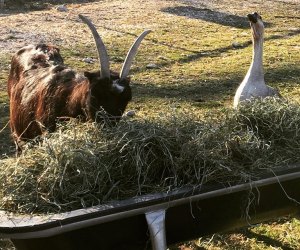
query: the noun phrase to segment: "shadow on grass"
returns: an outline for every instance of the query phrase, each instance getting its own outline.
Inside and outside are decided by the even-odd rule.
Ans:
[[[231,50],[243,49],[251,45],[253,41],[249,40],[243,43],[242,43],[235,47],[231,45],[220,48],[198,52],[187,56],[176,61],[178,63],[188,63],[192,61],[207,57],[216,57],[225,52],[227,52]],[[280,35],[272,35],[265,38],[265,41],[281,39],[286,39],[300,34],[300,27],[299,29],[291,31],[288,32]],[[175,62],[162,62],[159,66],[169,66],[167,65],[172,64]],[[169,46],[172,47],[172,45]]]
[[[174,49],[177,49],[182,51],[187,52],[193,53],[193,55],[188,55],[187,58],[180,59],[175,62],[184,63],[189,62],[198,59],[202,57],[211,57],[220,55],[222,53],[226,52],[230,50],[243,49],[247,47],[252,44],[252,40],[249,40],[236,46],[229,45],[224,47],[211,50],[200,51],[187,49],[187,48],[180,47],[173,44],[168,44],[164,42],[160,42],[155,39],[151,39],[146,37],[144,40],[146,40],[156,44]],[[273,35],[269,36],[265,38],[265,41],[280,39],[286,39],[300,34],[300,27],[299,29],[293,30],[283,34]],[[102,28],[119,33],[132,36],[134,37],[138,37],[138,35],[130,32],[117,30],[110,27],[101,25]],[[164,65],[169,63],[163,63],[159,66],[166,66]]]
[[[168,47],[168,48],[180,50],[186,52],[190,52],[191,54],[177,60],[165,61],[156,64],[158,68],[171,66],[171,65],[179,63],[189,63],[193,61],[198,60],[202,58],[213,57],[217,57],[221,54],[233,50],[244,49],[252,44],[251,39],[243,43],[238,44],[238,46],[229,45],[224,47],[219,48],[210,50],[206,50],[200,51],[190,50],[186,48],[176,46],[172,44],[168,44],[164,42],[160,42],[154,39],[145,38],[144,40],[146,40],[158,45]],[[270,35],[265,38],[265,41],[281,39],[286,39],[300,34],[300,28],[295,30],[294,30],[281,34]],[[104,26],[100,26],[105,29],[117,32],[118,33],[129,35],[136,37],[138,36],[132,32],[121,31]],[[137,69],[130,72],[134,73],[143,71],[143,69]]]
[[[228,26],[242,29],[249,28],[249,22],[247,18],[248,17],[239,16],[226,13],[213,10],[206,8],[199,8],[191,6],[178,6],[174,7],[168,7],[161,10],[161,11],[179,16],[183,16],[194,19],[197,19],[222,25],[224,26]],[[266,27],[270,26],[270,23],[265,22]]]
[[[207,103],[211,101],[223,101],[225,97],[234,96],[236,89],[242,80],[246,72],[243,74],[231,73],[229,72],[226,79],[207,80],[199,79],[189,79],[189,82],[178,82],[178,84],[169,84],[160,86],[148,84],[135,84],[133,87],[133,96],[136,92],[139,97],[156,98],[178,99],[178,101],[191,101],[195,105],[201,105],[201,103]],[[295,78],[299,78],[300,72],[300,68],[294,65],[286,65],[282,68],[270,69],[268,70],[265,78],[267,83],[275,87],[277,83],[281,83],[283,82],[287,84],[295,82]]]
[[[220,100],[222,96],[227,96],[234,92],[234,91],[238,84],[233,84],[238,82],[236,78],[224,81],[220,80],[202,82],[198,80],[186,84],[174,85],[170,85],[162,86],[158,87],[157,85],[148,85],[136,84],[133,89],[133,95],[137,92],[139,97],[154,98],[175,99],[179,101],[190,101],[194,103],[204,103],[206,102]]]
[[[10,130],[8,126],[4,131],[1,131],[0,138],[0,160],[7,157],[11,157],[15,155],[16,151],[15,146],[12,139],[10,135]]]
[[[243,49],[251,45],[252,41],[250,40],[240,44],[238,47],[234,47],[231,45],[211,50],[206,50],[197,52],[186,56],[175,61],[164,61],[157,64],[158,69],[159,68],[171,66],[178,63],[180,64],[189,63],[200,59],[210,57],[208,58],[217,57],[221,55],[221,54],[232,50]],[[266,75],[268,77],[273,74],[277,74],[277,76],[274,80],[278,82],[282,79],[287,79],[286,74],[288,74],[288,78],[290,76],[299,77],[299,69],[294,67],[294,64],[291,68],[279,69],[279,73],[269,71]],[[286,39],[300,34],[300,28],[280,35],[272,35],[266,38],[265,37],[265,41],[280,39]],[[141,72],[146,69],[134,69],[130,72],[134,73],[137,72]],[[174,47],[171,45],[161,44],[159,45],[164,45],[170,47]],[[249,54],[249,67],[251,60]]]
[[[251,231],[249,230],[251,229],[247,229],[240,232],[248,238],[252,238],[262,242],[269,246],[276,248],[279,248],[283,250],[292,250],[295,248],[292,248],[284,244],[277,240],[267,236],[255,233]]]
[[[8,105],[4,103],[0,103],[0,160],[5,157],[7,156],[11,156],[15,154],[15,147],[12,139],[10,134],[10,130],[8,122],[9,120],[9,109]]]
[[[266,82],[271,84],[274,83],[297,83],[294,81],[297,81],[300,86],[300,66],[291,65],[287,65],[287,66],[277,69],[266,70],[265,74],[265,78]]]
[[[94,2],[98,2],[101,0],[45,0],[47,1],[39,0],[5,0],[5,7],[1,9],[0,7],[0,17],[3,16],[7,16],[12,15],[29,12],[39,11],[49,9],[54,5],[65,4],[78,4]]]
[[[195,53],[199,52],[196,50],[192,50],[185,48],[176,46],[173,44],[168,44],[164,42],[160,42],[155,39],[151,39],[146,37],[142,40],[146,40],[151,42],[155,44],[159,44],[159,45],[171,48],[176,49],[187,52]],[[110,27],[101,25],[100,27],[104,28],[104,29],[108,30],[122,34],[129,35],[137,38],[138,36],[137,34],[125,31],[122,31],[114,29]]]

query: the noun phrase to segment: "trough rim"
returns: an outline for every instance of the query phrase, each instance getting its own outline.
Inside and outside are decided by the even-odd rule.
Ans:
[[[8,214],[4,211],[0,211],[0,238],[21,239],[49,237],[61,234],[83,228],[113,221],[147,213],[159,210],[167,210],[168,208],[178,206],[183,204],[215,197],[247,190],[253,190],[265,186],[278,183],[285,193],[284,187],[280,183],[294,180],[300,177],[300,164],[294,164],[287,167],[278,168],[263,175],[257,180],[231,186],[226,186],[225,184],[201,186],[203,187],[184,188],[168,193],[158,193],[141,196],[120,201],[115,201],[108,204],[95,206],[88,208],[79,209],[68,212],[45,215],[20,215]],[[288,199],[292,200],[299,204],[300,202],[293,199],[286,194]]]

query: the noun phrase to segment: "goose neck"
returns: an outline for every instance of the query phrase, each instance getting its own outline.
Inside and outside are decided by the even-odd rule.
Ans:
[[[256,40],[255,38],[253,41],[253,51],[252,62],[249,70],[249,74],[251,79],[256,82],[262,82],[264,81],[263,62],[263,38]]]

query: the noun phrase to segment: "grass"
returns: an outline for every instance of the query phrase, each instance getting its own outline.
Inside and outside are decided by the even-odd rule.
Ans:
[[[8,151],[8,147],[12,146],[12,142],[10,140],[10,130],[8,125],[9,115],[9,102],[7,94],[6,86],[5,82],[7,81],[8,73],[8,67],[10,60],[9,55],[7,54],[1,54],[0,57],[1,62],[0,67],[0,159],[8,154],[12,153]]]
[[[299,237],[300,233],[299,228],[299,220],[289,217],[263,224],[259,224],[251,227],[241,229],[235,232],[230,232],[222,235],[218,234],[212,235],[208,237],[203,237],[195,241],[183,243],[169,248],[171,250],[179,249],[190,250],[194,249],[199,250],[207,249],[212,250],[245,250],[254,249],[265,250],[278,249],[290,250],[299,248]]]
[[[150,119],[157,113],[168,114],[171,106],[183,113],[190,112],[198,119],[206,119],[205,115],[208,111],[212,114],[222,112],[224,107],[231,107],[234,92],[246,72],[251,60],[250,30],[247,26],[237,27],[243,18],[248,12],[258,11],[269,24],[266,29],[266,38],[264,56],[264,65],[268,84],[279,89],[283,96],[294,101],[300,101],[300,67],[299,4],[293,2],[273,1],[262,1],[256,2],[219,0],[221,1],[137,1],[104,1],[82,4],[78,0],[76,4],[68,4],[69,13],[60,13],[54,9],[16,14],[16,10],[7,16],[0,18],[0,25],[7,38],[11,29],[18,31],[16,38],[8,41],[0,40],[0,94],[1,98],[0,113],[1,128],[8,122],[8,114],[6,88],[7,64],[12,53],[23,44],[42,39],[59,45],[67,64],[79,70],[97,69],[97,64],[90,65],[82,62],[83,57],[96,57],[92,39],[86,28],[77,21],[76,14],[83,13],[89,16],[95,23],[107,46],[113,69],[120,69],[122,61],[135,36],[148,27],[154,31],[144,40],[131,72],[132,76],[133,100],[127,109],[136,111],[136,120]],[[297,220],[292,219],[285,221],[279,221],[275,224],[260,225],[267,231],[255,231],[255,233],[269,236],[275,240],[279,240],[283,245],[279,246],[252,238],[246,234],[235,234],[216,236],[209,242],[211,238],[189,243],[191,248],[195,249],[203,247],[207,249],[282,249],[286,246],[296,249],[300,247],[298,237],[299,226]],[[0,134],[0,152],[3,159],[12,154],[13,145],[9,136],[9,129],[5,128]],[[284,239],[270,234],[278,229],[287,230],[289,224],[292,231],[288,231],[291,236]],[[145,68],[148,63],[155,63],[160,68],[150,70]],[[26,36],[25,34],[32,34],[33,30],[39,35]],[[232,46],[235,41],[239,46]],[[224,13],[233,16],[220,15]],[[234,21],[228,24],[229,19]],[[177,245],[174,249],[181,248]]]
[[[299,104],[276,98],[268,98],[245,103],[238,110],[224,109],[214,114],[208,113],[204,119],[196,118],[194,113],[179,111],[177,107],[173,107],[168,114],[157,113],[155,117],[144,119],[125,118],[116,126],[111,127],[107,124],[80,123],[76,120],[61,124],[56,132],[47,135],[33,142],[28,143],[19,157],[3,159],[0,171],[0,183],[5,183],[0,192],[0,208],[13,213],[50,213],[63,212],[103,204],[113,200],[119,200],[156,192],[168,192],[184,187],[199,187],[213,183],[222,183],[229,186],[256,180],[263,174],[299,162],[299,139],[300,108]]]

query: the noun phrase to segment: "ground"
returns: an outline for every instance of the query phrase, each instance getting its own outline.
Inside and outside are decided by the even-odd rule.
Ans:
[[[41,2],[17,1],[19,5],[14,5],[8,0],[6,8],[0,10],[0,154],[2,158],[14,154],[14,145],[11,139],[8,123],[9,117],[9,103],[6,90],[6,81],[10,66],[10,58],[18,49],[27,44],[41,42],[52,43],[60,47],[66,63],[79,71],[98,69],[98,63],[89,64],[82,61],[88,57],[97,59],[94,43],[89,31],[80,21],[77,15],[81,13],[89,17],[95,24],[107,47],[111,62],[112,69],[119,70],[132,41],[145,29],[153,30],[143,42],[131,71],[133,100],[127,109],[136,111],[137,117],[150,117],[154,111],[166,113],[172,108],[193,111],[196,117],[204,115],[207,111],[211,111],[232,105],[235,90],[243,78],[251,61],[252,49],[249,25],[245,16],[249,13],[256,11],[261,14],[266,25],[264,51],[264,62],[266,82],[279,90],[284,97],[298,101],[300,96],[300,0],[255,0],[251,1],[227,0],[151,0],[147,1],[139,0],[124,1],[118,0],[105,0],[101,1],[68,1],[66,12],[57,11],[58,1]],[[289,218],[282,220],[253,227],[228,234],[216,235],[175,246],[171,249],[300,249],[300,225],[297,219]],[[155,66],[149,68],[149,63]]]

